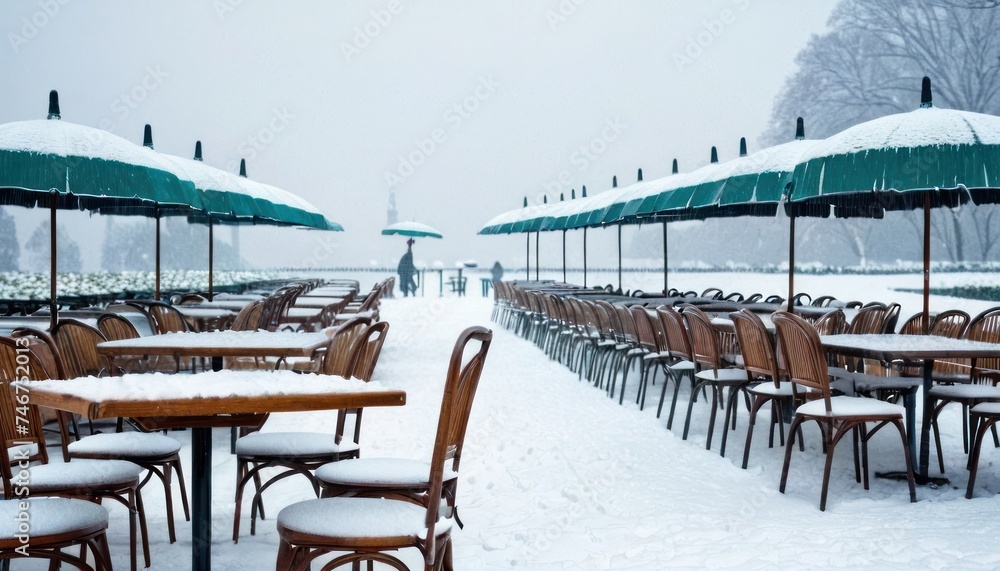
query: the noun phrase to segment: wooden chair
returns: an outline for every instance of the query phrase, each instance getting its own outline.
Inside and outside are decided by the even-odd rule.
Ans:
[[[640,372],[640,392],[650,368],[656,365],[655,358],[658,352],[657,341],[644,307],[640,305],[634,305],[628,308],[622,308],[623,311],[629,314],[629,321],[635,333],[635,345],[624,354],[622,370],[622,383],[620,393],[619,404],[623,402],[627,379],[633,364],[638,360]],[[609,389],[609,396],[613,396],[617,376],[610,378]]]
[[[821,492],[820,509],[825,510],[833,458],[837,444],[847,434],[853,434],[856,444],[860,441],[864,489],[869,489],[867,444],[871,437],[886,425],[891,424],[899,431],[905,463],[911,503],[916,501],[915,484],[903,421],[904,407],[874,399],[844,396],[832,397],[825,353],[815,330],[803,319],[787,312],[777,312],[771,317],[776,326],[778,339],[790,379],[793,384],[793,395],[798,396],[801,388],[816,390],[819,397],[798,407],[789,430],[779,489],[784,494],[797,429],[803,422],[817,421],[826,442],[826,459]],[[856,480],[862,481],[856,454]],[[877,423],[873,429],[868,430],[867,423]]]
[[[735,426],[736,396],[749,381],[745,370],[730,367],[724,362],[720,351],[718,335],[707,316],[697,308],[692,306],[684,309],[683,314],[689,330],[694,361],[699,368],[695,375],[695,383],[689,402],[682,439],[687,439],[693,407],[698,391],[707,386],[712,387],[711,408],[705,449],[710,450],[711,446],[717,409],[715,404],[724,405],[726,412],[721,443],[720,454],[724,457],[730,419]],[[728,389],[728,396],[723,396],[723,389]]]
[[[932,423],[940,470],[944,471],[938,419],[942,411],[948,404],[957,403],[962,406],[963,441],[965,453],[969,453],[970,447],[969,435],[975,432],[976,424],[968,412],[970,408],[975,408],[979,403],[1000,402],[1000,359],[978,359],[974,362],[970,360],[943,359],[935,361],[934,378],[941,384],[935,384],[928,392],[927,398],[931,399],[930,403],[933,408]],[[971,320],[964,333],[963,337],[970,340],[991,343],[1000,343],[1000,306],[984,311]],[[980,407],[979,420],[989,420],[991,407]]]
[[[786,402],[794,407],[792,384],[788,382],[782,383],[772,337],[759,317],[750,311],[744,309],[730,314],[734,325],[743,360],[743,365],[749,384],[744,389],[753,401],[749,418],[742,467],[747,468],[757,413],[764,404],[771,403],[771,417],[768,448],[774,446],[774,428],[777,423],[781,447],[785,444],[784,428],[782,408]]]
[[[236,316],[230,326],[230,330],[235,331],[256,331],[259,327],[261,313],[263,309],[263,301],[257,300],[245,305]]]
[[[255,534],[256,520],[258,512],[264,517],[262,494],[273,484],[297,474],[304,475],[310,482],[319,497],[319,484],[313,473],[318,468],[328,463],[359,456],[359,445],[357,440],[346,442],[342,439],[343,432],[333,433],[299,432],[253,432],[236,440],[236,459],[237,477],[233,534],[234,543],[238,541],[244,489],[253,480],[256,490],[251,501],[251,535]],[[339,327],[333,334],[322,357],[322,367],[318,372],[350,378],[352,374],[351,366],[358,362],[353,351],[362,349],[355,343],[369,324],[367,319],[355,318]],[[262,483],[260,476],[261,470],[280,467],[280,472]],[[342,424],[339,412],[336,428],[342,428]],[[356,422],[357,430],[360,433],[360,423]]]
[[[110,372],[111,368],[110,360],[98,353],[96,349],[97,343],[108,341],[103,334],[96,328],[75,319],[60,319],[52,331],[51,335],[58,349],[62,367],[67,379],[91,376],[98,377]]]
[[[334,463],[321,468],[316,475],[322,482],[324,498],[297,503],[282,510],[278,517],[279,548],[276,569],[303,570],[317,557],[328,552],[346,552],[327,564],[326,568],[365,561],[381,562],[404,571],[406,566],[389,552],[410,547],[416,547],[424,557],[424,570],[452,569],[450,540],[453,514],[456,521],[455,497],[459,468],[467,426],[475,394],[492,338],[492,332],[482,327],[471,327],[461,333],[452,352],[445,385],[436,438],[430,463],[401,459],[358,459]],[[379,531],[360,529],[360,521],[379,521]],[[447,506],[445,519],[439,519],[442,498]],[[475,353],[466,358],[467,347]],[[479,342],[478,348],[468,347],[473,342]]]
[[[100,316],[97,321],[97,327],[108,341],[113,341],[133,339],[141,337],[133,324],[127,319],[115,313],[107,313]],[[111,357],[111,374],[116,374],[120,371],[131,373],[139,373],[146,372],[149,368],[149,357],[128,356]]]
[[[700,296],[701,297],[709,299],[722,299],[723,291],[719,288],[714,287],[710,287],[703,291]]]
[[[689,378],[692,389],[694,388],[694,373],[696,369],[691,342],[682,317],[676,310],[668,306],[659,306],[656,311],[666,336],[668,349],[672,360],[663,366],[667,375],[674,383],[674,391],[666,425],[667,429],[671,429],[676,407],[682,376]],[[661,415],[668,384],[665,380],[662,388],[657,411],[657,419]],[[642,401],[646,398],[644,393]]]
[[[69,462],[73,459],[104,460],[127,460],[145,469],[147,473],[138,486],[141,490],[155,474],[164,487],[168,532],[171,544],[175,541],[172,495],[172,475],[176,470],[185,520],[190,520],[189,507],[179,453],[181,448],[180,443],[174,439],[158,433],[135,432],[122,432],[120,422],[118,432],[106,432],[80,438],[80,432],[72,415],[61,411],[58,415],[61,448],[64,462]],[[57,380],[58,377],[50,376],[46,370],[61,370],[59,363],[59,354],[49,342],[28,330],[18,332],[17,341],[25,344],[38,368],[31,373],[31,380]]]
[[[824,295],[813,299],[811,305],[815,307],[828,307],[832,301],[836,301],[835,297],[828,295]]]
[[[145,518],[139,487],[142,468],[131,462],[123,460],[80,460],[67,464],[49,464],[37,408],[27,398],[25,404],[11,385],[11,372],[19,364],[27,368],[29,380],[36,380],[35,374],[43,368],[31,352],[29,340],[0,337],[0,368],[3,377],[0,381],[0,432],[4,441],[0,447],[0,470],[5,498],[23,497],[23,464],[38,462],[28,468],[30,484],[27,488],[32,496],[53,496],[94,500],[109,499],[119,502],[129,510],[131,565],[132,571],[137,570],[137,522],[141,533],[146,568],[150,566],[148,541]]]
[[[112,569],[106,534],[108,523],[108,512],[103,506],[80,500],[61,498],[31,498],[29,510],[22,510],[16,497],[0,501],[0,559],[7,563],[12,559],[29,558],[49,560],[52,568],[63,562],[83,571],[108,571]],[[19,529],[18,518],[30,517],[31,534],[28,543],[22,543],[19,537],[26,536]],[[62,550],[79,546],[82,555],[76,557]],[[87,561],[87,551],[92,554],[94,561],[92,567]]]

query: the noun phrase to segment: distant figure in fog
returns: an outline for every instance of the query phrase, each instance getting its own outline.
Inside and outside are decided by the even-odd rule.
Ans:
[[[416,272],[413,262],[412,247],[414,240],[410,238],[407,242],[408,250],[402,257],[398,265],[397,272],[400,278],[400,282],[399,286],[405,297],[412,293],[415,296],[417,286],[414,280]]]
[[[494,281],[498,281],[502,280],[503,275],[504,271],[498,260],[491,269],[492,278]]]

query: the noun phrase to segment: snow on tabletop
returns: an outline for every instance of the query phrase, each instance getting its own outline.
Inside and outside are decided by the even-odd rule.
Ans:
[[[270,348],[306,348],[326,341],[326,335],[313,333],[272,332],[260,331],[220,331],[204,333],[189,332],[173,333],[117,341],[105,342],[100,345],[114,347],[169,347],[214,348],[212,347],[257,349]]]
[[[385,484],[391,483],[408,484],[416,485],[429,482],[430,466],[429,462],[399,458],[361,458],[341,461],[324,465],[316,471],[317,478],[323,481],[341,483]],[[451,470],[450,465],[445,467],[443,479],[447,481],[456,478],[458,474]]]
[[[288,529],[305,533],[329,535],[335,537],[390,537],[422,535],[426,533],[425,521],[427,510],[420,506],[401,501],[376,498],[326,498],[296,503],[281,510],[277,516],[278,524]],[[435,528],[436,534],[451,528],[451,519],[438,520]]]
[[[826,335],[819,337],[824,345],[857,347],[875,351],[956,351],[979,350],[993,351],[1000,355],[1000,344],[996,344],[958,339],[952,339],[934,335],[866,335],[845,334],[841,335]]]
[[[375,392],[386,390],[380,383],[325,375],[303,375],[288,371],[231,371],[227,370],[185,375],[159,373],[147,374],[130,374],[119,377],[103,378],[88,377],[62,381],[31,381],[21,383],[30,391],[35,387],[42,387],[65,394],[98,402],[106,400],[157,401],[155,400],[242,397],[258,397],[342,393]]]
[[[0,540],[8,540],[23,534],[18,531],[18,523],[16,519],[22,512],[29,516],[30,536],[39,537],[64,533],[108,522],[108,511],[102,506],[87,501],[61,498],[30,498],[23,500],[0,500]]]

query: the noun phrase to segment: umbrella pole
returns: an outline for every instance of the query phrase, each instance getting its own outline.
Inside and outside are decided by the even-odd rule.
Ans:
[[[535,262],[536,260],[535,269],[536,269],[535,276],[535,280],[539,282],[539,268],[540,270],[539,264],[540,260],[539,259],[539,252],[540,232],[536,232],[536,255]]]
[[[925,190],[924,197],[924,212],[923,259],[923,319],[924,335],[928,334],[930,325],[929,316],[930,276],[930,225],[931,221],[930,210],[930,192]]]
[[[586,226],[583,230],[583,287],[586,288],[587,286],[587,230]]]
[[[526,232],[526,281],[530,281],[530,232]]]
[[[622,227],[619,223],[618,228],[618,290],[622,292],[622,256],[621,239]]]
[[[208,300],[213,301],[213,274],[214,252],[214,238],[213,233],[214,225],[212,219],[209,217],[208,230],[209,234],[208,263]]]
[[[562,261],[563,279],[563,283],[566,283],[566,231],[565,228],[562,232]]]
[[[161,293],[160,285],[161,273],[161,261],[160,216],[159,210],[158,209],[155,217],[156,221],[155,258],[155,300],[159,302]]]
[[[790,222],[789,251],[789,266],[788,289],[788,305],[787,307],[789,311],[794,312],[791,303],[794,296],[794,283],[795,249],[795,216],[793,215],[789,217]]]
[[[53,190],[50,194],[50,331],[54,331],[58,318],[57,293],[57,238],[56,234],[57,212],[57,202],[58,192]]]
[[[668,287],[668,243],[667,224],[664,220],[663,225],[663,261],[664,267],[663,271],[664,285],[663,291],[664,295],[667,295]]]

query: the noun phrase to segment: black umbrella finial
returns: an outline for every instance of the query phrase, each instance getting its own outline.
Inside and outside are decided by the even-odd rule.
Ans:
[[[613,188],[617,188],[618,184],[617,182],[617,178],[616,174],[613,178],[612,184]]]
[[[796,126],[795,139],[798,140],[805,140],[804,127],[804,122],[802,117],[798,117],[796,122]]]
[[[48,112],[47,119],[53,119],[57,120],[61,119],[60,108],[59,106],[58,93],[56,90],[51,90],[49,94],[49,107]]]
[[[194,160],[203,161],[202,152],[202,146],[201,141],[196,141],[194,156]]]
[[[564,193],[560,193],[560,201],[564,201],[565,200]]]
[[[523,203],[523,207],[527,207],[528,206],[528,202],[527,197],[524,197]]]
[[[747,146],[745,137],[741,137],[740,141],[739,154],[740,157],[743,157],[747,155]]]
[[[144,128],[143,142],[143,146],[148,148],[153,149],[153,144],[151,128],[150,124],[146,124]]]
[[[546,204],[547,204],[547,195],[543,195],[543,203]]]
[[[713,163],[718,163],[719,159],[718,158],[717,148],[714,146],[712,146],[711,151],[710,162]]]
[[[643,181],[643,177],[642,170],[640,167],[638,170],[637,178],[637,182],[641,182]]]
[[[678,163],[677,159],[675,157],[672,162],[672,174],[676,174],[679,172]]]
[[[928,108],[932,107],[932,103],[931,82],[929,77],[924,76],[922,81],[921,96],[921,108]]]
[[[582,187],[582,198],[586,198],[587,196],[587,192],[586,187],[584,184]]]
[[[571,189],[571,200],[572,200],[576,198],[575,189]]]
[[[239,171],[239,176],[246,178],[247,176],[246,166],[246,162],[245,159],[241,159]]]

